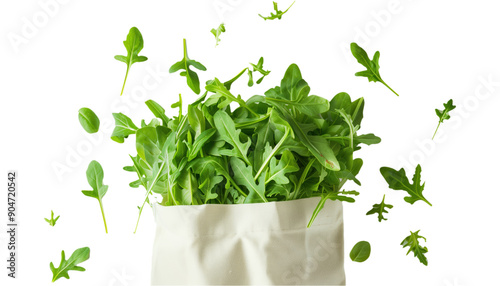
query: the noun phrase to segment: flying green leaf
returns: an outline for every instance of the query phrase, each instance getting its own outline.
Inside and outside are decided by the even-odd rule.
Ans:
[[[54,218],[54,213],[51,209],[51,215],[50,219],[44,218],[46,222],[47,222],[51,225],[49,226],[55,226],[56,223],[60,216],[56,216],[58,217]]]
[[[421,185],[421,167],[419,163],[416,168],[413,178],[413,184],[410,184],[404,169],[402,167],[398,172],[394,169],[387,167],[381,167],[380,171],[382,175],[385,179],[389,185],[390,189],[406,191],[410,196],[405,197],[404,200],[409,203],[412,204],[419,200],[421,200],[432,206],[430,202],[425,199],[422,193],[425,185],[425,183]]]
[[[369,242],[365,241],[361,241],[357,243],[356,243],[352,249],[350,253],[350,257],[352,261],[357,262],[362,262],[366,261],[369,257],[371,252],[371,247]]]
[[[100,208],[104,223],[106,233],[108,233],[106,221],[103,208],[102,200],[108,189],[108,185],[103,185],[103,181],[104,173],[101,165],[97,161],[93,160],[90,163],[86,172],[87,179],[89,184],[92,188],[92,190],[83,190],[82,193],[89,197],[95,198],[98,200]]]
[[[224,23],[221,23],[218,27],[217,29],[211,29],[211,33],[215,36],[216,42],[216,47],[219,44],[220,40],[220,35],[226,31]]]
[[[276,19],[281,20],[282,16],[292,7],[295,2],[295,1],[284,11],[282,11],[278,9],[278,5],[277,3],[273,1],[273,6],[274,10],[276,13],[271,12],[270,15],[265,17],[260,14],[258,15],[265,20],[272,20]]]
[[[119,143],[123,143],[125,138],[128,138],[129,135],[134,134],[135,134],[138,129],[138,128],[132,121],[129,117],[121,113],[114,113],[112,114],[115,120],[115,127],[110,138],[114,141]]]
[[[183,39],[183,49],[184,55],[182,60],[172,65],[169,70],[170,73],[173,73],[179,70],[184,70],[179,75],[186,77],[187,83],[191,90],[197,94],[201,93],[200,92],[200,84],[199,79],[197,73],[190,69],[190,65],[197,69],[202,71],[206,71],[206,67],[197,61],[193,60],[188,57],[187,50],[186,39]]]
[[[379,65],[379,60],[380,54],[378,50],[374,55],[373,60],[370,59],[364,49],[355,43],[351,43],[351,51],[353,55],[361,65],[368,69],[367,70],[355,73],[356,76],[367,77],[369,81],[377,82],[381,82],[383,84],[398,96],[399,96],[396,92],[383,81],[380,75],[379,70],[380,66]]]
[[[90,109],[84,107],[79,110],[78,118],[81,125],[84,129],[86,131],[89,133],[94,133],[98,132],[100,124],[100,121],[96,114]]]
[[[84,247],[78,249],[74,251],[68,260],[65,259],[65,253],[63,249],[61,256],[61,261],[59,267],[55,268],[54,264],[51,261],[50,268],[53,274],[52,283],[62,277],[68,279],[70,278],[68,274],[69,271],[85,271],[85,268],[77,265],[89,259],[90,255],[90,250],[88,247]]]
[[[130,67],[137,62],[145,62],[148,58],[144,56],[138,56],[139,52],[143,49],[144,44],[142,36],[140,32],[136,27],[132,27],[129,32],[126,39],[123,43],[127,50],[127,56],[120,55],[116,55],[114,58],[119,61],[123,62],[127,64],[127,68],[125,77],[120,96],[122,95],[124,90],[125,84],[126,83]]]
[[[457,107],[454,104],[453,106],[453,101],[451,98],[448,102],[443,104],[444,105],[444,109],[442,110],[435,109],[436,114],[439,118],[439,122],[437,127],[432,138],[433,140],[439,128],[441,123],[443,123],[444,119],[445,120],[451,119],[450,118],[449,112]]]
[[[385,196],[384,194],[382,202],[379,204],[374,204],[372,209],[366,213],[366,215],[377,214],[378,214],[378,221],[380,222],[383,220],[387,220],[387,218],[384,218],[384,213],[388,213],[389,212],[385,209],[387,208],[392,210],[393,206],[385,203]]]
[[[401,244],[404,247],[402,248],[409,247],[409,249],[407,253],[407,255],[411,252],[413,252],[415,257],[417,257],[421,263],[427,266],[428,265],[428,261],[424,254],[428,252],[428,251],[427,247],[420,246],[419,239],[422,238],[426,241],[425,237],[419,235],[419,230],[415,232],[410,232],[411,234],[403,240]]]

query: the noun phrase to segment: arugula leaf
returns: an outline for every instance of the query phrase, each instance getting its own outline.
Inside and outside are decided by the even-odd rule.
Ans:
[[[252,166],[246,166],[244,162],[239,159],[235,157],[230,157],[230,163],[234,173],[234,179],[238,184],[246,187],[249,193],[245,200],[245,203],[249,203],[266,202],[268,201],[265,196],[265,174],[262,174],[259,179],[259,184],[256,183],[252,175]]]
[[[114,141],[118,143],[123,143],[125,138],[129,138],[127,137],[132,134],[136,134],[136,132],[138,128],[129,117],[121,113],[114,113],[112,114],[115,120],[115,127],[110,138]]]
[[[357,262],[362,262],[366,261],[369,257],[371,252],[371,247],[369,242],[365,241],[361,241],[357,243],[356,243],[352,249],[350,253],[350,257],[352,261]]]
[[[236,130],[234,122],[231,118],[226,112],[219,110],[214,114],[214,120],[215,126],[222,140],[230,144],[234,148],[229,152],[225,152],[224,154],[229,156],[233,155],[243,159],[246,164],[251,165],[251,164],[247,156],[248,150],[251,144],[249,137],[245,143],[240,142],[240,136],[241,130]]]
[[[270,14],[272,15],[265,17],[260,14],[258,15],[265,20],[272,20],[276,19],[281,20],[282,16],[292,7],[295,2],[295,1],[284,11],[278,10],[278,8],[277,3],[273,1],[273,6],[276,13],[275,14],[271,12]]]
[[[349,202],[351,203],[355,201],[354,198],[353,198],[346,195],[351,195],[355,196],[359,195],[359,192],[355,191],[333,191],[335,192],[324,193],[321,195],[321,199],[320,201],[313,212],[312,216],[307,226],[308,228],[310,227],[321,210],[323,209],[324,205],[328,199],[335,201],[336,200],[342,201]]]
[[[425,184],[420,185],[421,179],[421,167],[419,163],[416,168],[415,173],[413,177],[413,184],[410,184],[404,169],[402,167],[398,172],[394,169],[387,167],[381,167],[380,171],[382,175],[389,185],[390,189],[406,191],[410,196],[405,197],[404,200],[409,203],[412,204],[419,200],[421,200],[432,206],[432,204],[424,198],[422,192],[424,188]]]
[[[221,23],[218,27],[217,29],[211,29],[210,33],[211,32],[215,37],[216,41],[216,47],[219,44],[220,40],[220,35],[226,31],[224,23]]]
[[[385,196],[384,194],[382,202],[379,204],[374,204],[372,209],[365,214],[368,215],[369,215],[377,213],[378,215],[378,221],[380,222],[383,220],[387,220],[387,218],[384,218],[383,213],[387,213],[389,212],[385,209],[387,208],[392,210],[393,206],[385,203]]]
[[[145,103],[150,110],[156,117],[161,119],[164,126],[165,126],[168,124],[169,120],[167,116],[165,114],[165,109],[153,100],[147,100]]]
[[[368,69],[367,70],[355,73],[356,76],[367,77],[369,81],[377,82],[381,82],[383,84],[388,88],[395,94],[399,96],[396,92],[383,81],[379,73],[379,69],[380,67],[378,62],[380,54],[378,50],[374,55],[373,60],[370,59],[364,49],[363,50],[360,46],[353,42],[350,47],[353,55],[361,65]]]
[[[411,252],[413,252],[415,257],[417,257],[421,263],[427,266],[428,265],[428,261],[424,254],[428,252],[428,251],[427,247],[422,247],[419,242],[419,239],[422,238],[426,241],[425,237],[419,235],[419,230],[415,232],[410,232],[411,234],[404,239],[401,244],[404,247],[402,248],[409,247],[409,249],[407,253],[407,255]]]
[[[206,71],[206,67],[200,63],[196,61],[189,58],[187,52],[186,39],[183,39],[183,47],[184,55],[183,59],[176,63],[171,66],[168,73],[173,73],[179,70],[184,70],[179,75],[186,77],[187,83],[191,90],[197,94],[201,93],[200,92],[200,84],[198,76],[194,71],[190,69],[190,65],[197,69],[202,71]]]
[[[90,255],[90,250],[88,247],[84,247],[78,249],[74,251],[68,260],[65,259],[65,253],[63,249],[61,256],[61,261],[59,267],[55,268],[54,264],[51,261],[50,268],[53,274],[52,283],[62,277],[69,279],[68,271],[85,271],[85,268],[77,265],[89,259]]]
[[[291,173],[299,171],[300,169],[293,155],[289,150],[285,150],[281,156],[281,158],[278,163],[276,157],[272,157],[269,164],[269,173],[266,179],[266,184],[273,180],[278,184],[289,184],[289,179],[285,176],[287,173]]]
[[[90,109],[84,107],[79,110],[79,114],[78,115],[79,121],[84,130],[91,134],[94,133],[98,132],[100,123],[99,119],[95,113]]]
[[[128,76],[129,70],[132,65],[137,62],[145,62],[148,58],[144,56],[138,56],[139,52],[143,49],[144,44],[141,32],[136,27],[132,27],[129,32],[126,39],[123,43],[127,50],[127,56],[120,55],[116,55],[114,58],[119,61],[123,62],[127,64],[127,68],[125,77],[120,96],[122,95],[124,90],[125,84]]]
[[[158,162],[159,156],[161,152],[158,145],[158,134],[156,128],[147,126],[137,130],[136,138],[136,147],[138,155],[143,160],[151,167],[157,162]]]
[[[253,72],[258,72],[262,75],[261,76],[256,82],[258,84],[260,84],[266,76],[270,74],[270,71],[267,71],[263,69],[264,59],[265,58],[261,57],[258,62],[257,64],[250,63],[251,67],[252,65],[253,70],[248,69],[249,79],[248,86],[253,86]]]
[[[90,163],[87,169],[86,174],[89,185],[92,187],[92,190],[83,190],[82,193],[86,196],[94,198],[98,200],[103,219],[106,233],[108,233],[106,221],[103,208],[102,199],[106,193],[108,189],[108,185],[103,185],[103,181],[104,173],[101,165],[97,161],[93,160]]]
[[[46,222],[47,222],[51,225],[49,226],[55,226],[56,223],[60,216],[57,216],[54,220],[54,213],[51,209],[51,217],[50,219],[44,218]]]
[[[444,119],[445,120],[451,119],[450,118],[449,112],[457,107],[454,104],[453,106],[453,101],[451,98],[448,102],[443,104],[444,105],[444,109],[442,110],[435,109],[436,114],[439,118],[439,122],[437,127],[432,138],[432,140],[433,140],[439,128],[441,123],[443,123]]]

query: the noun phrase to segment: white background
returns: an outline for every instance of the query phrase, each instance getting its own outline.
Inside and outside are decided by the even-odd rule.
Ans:
[[[145,211],[137,234],[132,234],[137,214],[136,206],[142,202],[144,191],[127,187],[135,176],[120,169],[131,162],[127,154],[135,154],[133,139],[121,145],[109,140],[112,129],[112,112],[124,112],[138,124],[142,118],[153,118],[142,102],[151,98],[168,108],[181,92],[186,103],[196,98],[179,74],[168,74],[168,67],[182,58],[182,39],[186,38],[190,57],[203,63],[209,71],[199,73],[202,83],[215,76],[225,81],[260,57],[265,57],[264,67],[272,71],[262,84],[251,89],[245,86],[245,80],[235,83],[232,89],[246,99],[278,84],[289,63],[298,64],[313,93],[329,99],[338,92],[346,91],[354,98],[365,97],[366,103],[361,133],[374,133],[382,138],[382,144],[365,147],[356,154],[366,162],[359,176],[363,186],[355,189],[362,193],[355,204],[345,206],[345,243],[346,255],[358,240],[369,240],[372,245],[372,255],[365,263],[354,263],[346,256],[347,285],[436,285],[447,286],[500,285],[498,256],[499,218],[499,116],[500,72],[499,7],[495,1],[438,1],[422,0],[312,1],[298,0],[281,21],[265,21],[256,14],[270,14],[273,1],[214,0],[202,1],[3,1],[0,5],[0,42],[2,54],[0,73],[1,171],[3,177],[9,169],[19,170],[19,259],[18,280],[7,279],[5,267],[0,272],[0,285],[50,285],[49,261],[59,264],[61,250],[66,250],[68,257],[77,247],[91,247],[91,258],[83,264],[87,272],[70,272],[71,280],[59,279],[57,285],[148,285],[154,223],[150,208]],[[431,207],[420,201],[411,206],[403,201],[404,194],[389,189],[378,170],[381,166],[405,167],[411,176],[417,163],[422,165],[426,199],[433,203]],[[80,191],[89,188],[84,174],[88,163],[97,159],[105,169],[104,183],[110,185],[104,203],[110,233],[105,235],[97,201],[82,195]],[[124,95],[119,96],[126,65],[113,59],[114,55],[127,53],[122,43],[131,26],[137,26],[143,34],[145,46],[142,52],[150,60],[132,66]],[[381,84],[353,75],[364,68],[349,55],[348,46],[351,41],[357,41],[371,56],[379,49],[382,78],[401,95],[396,96]],[[427,240],[429,266],[424,266],[398,244],[411,232],[420,229]],[[93,135],[86,134],[78,122],[77,114],[80,107],[92,108],[101,119],[101,131]],[[430,141],[438,120],[433,110],[452,97],[458,108],[451,113],[452,119],[442,124],[436,140]],[[380,202],[383,195],[394,207],[387,216],[390,220],[379,223],[375,216],[364,216],[372,204]],[[210,30],[222,22],[227,30],[217,48]],[[42,218],[50,216],[50,210],[62,216],[53,229]],[[6,256],[6,232],[0,234],[2,262]],[[2,195],[0,211],[5,221],[5,195]],[[279,6],[283,11],[292,1],[279,1]],[[178,111],[167,108],[171,117]]]

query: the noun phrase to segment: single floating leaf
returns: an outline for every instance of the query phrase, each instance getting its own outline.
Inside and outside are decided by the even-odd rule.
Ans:
[[[292,7],[295,2],[295,1],[284,11],[282,11],[278,9],[278,5],[277,3],[273,1],[273,5],[275,13],[271,12],[270,14],[272,15],[266,17],[259,14],[259,16],[265,20],[272,20],[276,19],[281,20],[282,16]]]
[[[424,254],[428,252],[428,251],[427,247],[422,247],[419,242],[419,239],[422,238],[426,241],[425,237],[419,235],[419,230],[415,232],[411,232],[411,234],[403,240],[401,244],[404,247],[402,248],[409,247],[409,249],[407,253],[407,255],[411,252],[413,252],[415,257],[417,257],[421,263],[427,266],[428,264],[427,258],[426,258]]]
[[[387,213],[389,212],[385,209],[387,208],[392,210],[393,206],[385,203],[385,194],[382,201],[380,204],[374,204],[372,209],[365,214],[367,215],[376,214],[377,212],[378,216],[378,221],[380,222],[383,220],[387,220],[387,218],[384,218],[383,213]]]
[[[112,114],[115,120],[115,127],[110,138],[114,141],[119,143],[123,143],[125,138],[129,138],[127,137],[132,134],[136,134],[136,132],[138,128],[129,117],[121,113],[114,113]]]
[[[371,247],[369,242],[365,241],[361,241],[355,244],[350,253],[350,257],[352,261],[357,262],[362,262],[366,261],[369,257],[371,252]]]
[[[188,57],[187,50],[186,39],[183,39],[183,46],[184,56],[182,60],[172,65],[169,70],[169,73],[173,73],[179,70],[185,70],[179,74],[186,77],[188,86],[190,87],[192,91],[199,95],[200,92],[200,84],[198,76],[195,72],[190,69],[190,65],[197,69],[202,71],[206,71],[206,67],[200,63],[194,60],[192,60]]]
[[[450,118],[449,112],[457,107],[454,104],[453,106],[453,101],[451,98],[448,102],[443,104],[444,105],[444,109],[442,110],[435,109],[436,114],[439,118],[439,122],[437,127],[432,138],[433,140],[439,128],[441,123],[443,123],[444,119],[445,120],[451,119]]]
[[[120,96],[122,95],[128,75],[130,67],[137,62],[145,62],[148,58],[144,56],[139,56],[138,54],[143,48],[144,44],[141,32],[136,27],[132,27],[129,31],[126,39],[123,43],[127,50],[127,56],[120,55],[116,55],[114,58],[119,61],[123,62],[127,64],[127,68],[125,77]]]
[[[351,43],[351,51],[353,55],[361,65],[368,69],[367,70],[355,73],[356,76],[367,77],[369,81],[377,82],[381,82],[383,84],[388,88],[395,94],[399,96],[396,92],[383,81],[379,73],[379,60],[380,54],[378,50],[374,55],[373,60],[370,60],[365,50],[355,43]]]
[[[79,110],[78,118],[81,125],[84,129],[86,131],[91,134],[94,133],[98,132],[100,124],[100,121],[96,114],[90,109],[84,107]]]
[[[87,178],[89,184],[92,188],[92,190],[83,190],[82,193],[86,196],[94,198],[98,200],[102,215],[105,229],[108,234],[106,221],[103,209],[102,200],[108,189],[108,185],[103,185],[103,181],[104,173],[101,165],[97,161],[93,160],[90,163],[86,172]]]
[[[60,216],[57,216],[54,220],[54,213],[51,209],[51,217],[50,219],[44,218],[46,222],[48,222],[51,226],[55,226],[56,223]]]
[[[421,179],[421,166],[417,165],[413,179],[413,184],[410,184],[404,169],[402,168],[398,171],[388,167],[381,167],[380,171],[382,175],[385,179],[389,185],[390,189],[406,191],[410,196],[405,197],[404,200],[409,203],[412,204],[419,200],[421,200],[432,206],[432,205],[422,194],[425,184],[420,185]]]
[[[220,41],[220,35],[226,31],[224,23],[221,23],[218,27],[217,29],[211,29],[211,33],[215,36],[216,41],[216,45],[217,47]]]
[[[87,247],[76,249],[67,261],[65,258],[65,253],[63,249],[61,256],[61,261],[59,267],[55,268],[54,264],[51,261],[50,268],[53,274],[52,283],[62,277],[68,279],[70,278],[68,274],[69,271],[85,271],[85,268],[77,265],[89,259],[90,255],[90,249]]]

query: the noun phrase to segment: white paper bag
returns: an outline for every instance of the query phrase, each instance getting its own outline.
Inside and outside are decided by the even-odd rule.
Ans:
[[[320,198],[309,198],[292,201],[235,205],[166,206],[155,205],[154,209],[157,228],[153,250],[152,273],[152,285],[239,285],[243,284],[264,285],[345,285],[343,237],[343,215],[341,202],[328,200],[310,228],[306,226]]]

